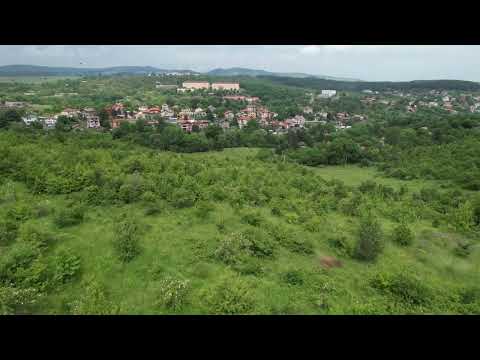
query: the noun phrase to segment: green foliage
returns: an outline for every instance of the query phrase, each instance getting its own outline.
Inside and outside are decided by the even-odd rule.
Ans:
[[[291,271],[287,271],[281,275],[282,279],[282,281],[289,285],[296,286],[300,286],[304,284],[304,281],[303,276],[301,272],[297,270],[289,270]]]
[[[389,274],[378,273],[370,282],[371,286],[385,294],[390,296],[395,300],[407,306],[427,306],[430,302],[434,292],[415,276],[406,272],[399,272],[401,273]]]
[[[263,218],[260,212],[259,211],[251,210],[247,210],[241,217],[241,221],[247,224],[254,226],[259,226],[263,223]]]
[[[159,296],[158,305],[163,306],[169,309],[175,310],[179,310],[186,303],[189,290],[190,290],[190,285],[188,280],[180,280],[172,278],[166,278],[161,280],[159,284]]]
[[[229,276],[222,279],[216,284],[208,288],[203,294],[202,298],[207,306],[207,312],[214,314],[232,315],[241,314],[247,314],[253,311],[255,304],[255,300],[252,287],[247,281],[238,276]]]
[[[114,228],[114,240],[113,244],[117,255],[120,260],[125,263],[129,262],[139,255],[141,251],[140,243],[139,241],[140,225],[132,215],[124,214],[116,222]]]
[[[454,249],[454,254],[460,257],[467,257],[472,253],[473,247],[473,243],[472,243],[468,241],[462,241],[458,243]]]
[[[301,234],[297,234],[290,230],[284,226],[273,226],[269,225],[267,231],[271,236],[273,240],[290,251],[295,253],[302,254],[306,255],[313,254],[313,245],[311,241],[301,236]]]
[[[452,221],[455,228],[461,231],[466,231],[471,230],[475,223],[475,218],[474,209],[471,203],[467,201],[456,209],[453,210],[452,215]]]
[[[174,191],[172,195],[172,199],[171,201],[173,205],[177,208],[185,208],[192,207],[195,203],[197,200],[197,196],[192,190],[181,188],[179,188]]]
[[[8,219],[1,219],[0,222],[0,246],[4,246],[10,244],[16,238],[18,229],[18,223],[7,218]]]
[[[30,305],[8,299],[5,313],[116,313],[120,311],[138,314],[165,312],[246,313],[379,313],[478,313],[479,301],[472,289],[478,276],[476,261],[477,204],[475,193],[460,191],[458,182],[432,182],[421,180],[426,174],[419,173],[415,182],[385,178],[372,168],[352,166],[309,168],[290,162],[295,156],[256,156],[258,149],[226,149],[221,153],[192,154],[164,152],[160,145],[153,150],[150,135],[163,136],[161,129],[130,130],[122,140],[112,140],[108,132],[70,132],[58,137],[52,132],[31,132],[0,131],[0,203],[0,288],[18,291],[33,289],[45,299]],[[421,136],[414,130],[413,145],[408,145],[400,132],[398,145],[376,145],[375,139],[384,135],[385,126],[371,122],[364,129],[331,133],[321,130],[314,134],[328,143],[335,136],[346,136],[361,144],[361,156],[378,165],[378,158],[391,165],[411,147],[431,147],[420,144]],[[406,249],[390,245],[383,260],[368,265],[343,258],[379,252],[383,239],[378,229],[392,227],[392,221],[418,229],[415,248]],[[416,282],[385,275],[389,283],[371,289],[364,286],[373,273],[395,269],[404,266],[419,271],[414,277],[428,288],[430,301],[425,302]],[[185,302],[176,300],[175,283],[164,285],[165,293],[156,286],[170,274],[184,274],[191,282]],[[254,130],[247,136],[240,130],[219,134],[240,146],[246,143],[256,146],[263,130]],[[318,269],[315,252],[342,257],[343,268],[334,270]],[[353,236],[356,225],[369,210],[375,214],[378,226],[366,226],[362,236]],[[184,140],[189,134],[183,134],[167,150],[182,152],[192,151],[195,144]],[[290,136],[291,145],[305,143],[307,148],[316,146],[317,139],[308,139],[310,131]],[[322,145],[313,151],[324,164],[333,159],[343,162]],[[123,221],[137,222],[146,215],[152,233],[142,241],[143,226],[125,225]],[[407,176],[415,173],[413,163],[399,166]],[[80,275],[98,278],[94,285],[80,282]],[[247,288],[245,297],[229,287]],[[117,260],[136,260],[126,267]],[[271,135],[275,140],[261,146],[269,146],[283,137]],[[79,300],[71,310],[65,306],[75,299]],[[474,176],[475,162],[466,167]],[[117,218],[123,212],[129,212],[129,218]],[[115,257],[109,256],[113,241]],[[463,154],[471,161],[475,153]],[[152,260],[160,263],[162,267],[152,266]],[[245,280],[243,286],[237,284],[236,279]],[[435,230],[431,225],[434,221],[439,225]],[[78,218],[75,208],[82,209]],[[412,121],[409,127],[421,125]],[[463,170],[455,165],[454,172]],[[460,256],[452,261],[452,254]]]
[[[128,176],[125,180],[124,184],[121,185],[119,189],[119,198],[126,203],[132,203],[140,199],[144,190],[144,186],[142,177],[138,174],[134,174]]]
[[[84,219],[85,209],[82,205],[73,205],[62,209],[56,212],[54,216],[54,222],[58,227],[63,228],[73,226],[82,223]]]
[[[79,257],[69,250],[63,249],[58,252],[54,259],[53,263],[55,267],[54,274],[54,279],[57,283],[64,284],[72,280],[80,272],[81,262]]]
[[[45,248],[52,244],[55,240],[54,235],[43,229],[40,226],[31,224],[25,224],[20,227],[18,234],[18,240],[20,241],[27,242],[33,244],[37,248]]]
[[[330,237],[327,242],[328,242],[329,246],[333,248],[338,254],[346,256],[350,256],[353,255],[353,249],[351,245],[346,236],[340,235],[338,236]]]
[[[75,315],[114,315],[119,313],[119,307],[110,301],[104,286],[95,279],[89,279],[82,287],[84,290],[81,296],[71,304],[72,306],[71,312]]]
[[[407,224],[401,224],[399,225],[393,229],[392,234],[392,240],[396,243],[402,246],[408,246],[413,244],[414,240],[414,234]]]
[[[358,231],[358,240],[357,245],[355,251],[355,255],[358,259],[362,260],[371,261],[375,260],[380,254],[383,251],[384,245],[383,235],[380,223],[371,215],[367,215],[361,219]]]
[[[14,315],[22,312],[22,310],[26,307],[33,305],[38,301],[39,295],[37,290],[33,288],[16,288],[8,286],[0,286],[0,315]]]

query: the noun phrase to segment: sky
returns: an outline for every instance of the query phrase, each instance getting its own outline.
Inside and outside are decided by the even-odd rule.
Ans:
[[[203,72],[217,68],[241,67],[266,70],[276,72],[299,72],[311,74],[353,78],[369,81],[402,81],[440,79],[450,79],[467,80],[480,82],[480,46],[476,45],[214,45],[117,45],[31,45],[0,45],[0,65],[22,64],[52,66],[85,67],[138,66],[152,66],[164,69],[185,69]]]

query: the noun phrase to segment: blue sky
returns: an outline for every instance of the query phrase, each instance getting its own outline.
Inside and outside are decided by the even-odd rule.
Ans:
[[[454,79],[480,81],[480,46],[420,45],[233,45],[214,46],[210,45],[146,46],[136,46],[67,45],[37,46],[16,45],[14,46],[0,46],[0,65],[19,64],[45,65],[50,66],[101,67],[127,65],[148,65],[168,69],[189,69],[197,71],[205,71],[220,67],[244,67],[281,72],[303,72],[313,74],[356,78],[373,81],[389,80],[394,81],[406,81],[418,79]]]

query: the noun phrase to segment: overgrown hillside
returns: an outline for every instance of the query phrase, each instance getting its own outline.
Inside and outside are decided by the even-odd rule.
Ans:
[[[71,314],[335,314],[480,313],[480,256],[478,233],[480,205],[469,193],[439,189],[436,183],[423,183],[373,178],[371,169],[345,167],[344,183],[325,169],[314,169],[269,157],[269,150],[245,149],[228,149],[219,152],[177,154],[112,140],[109,134],[51,134],[4,131],[0,134],[0,307],[1,313]]]

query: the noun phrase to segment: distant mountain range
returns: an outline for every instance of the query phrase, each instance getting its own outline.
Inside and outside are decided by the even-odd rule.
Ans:
[[[131,74],[138,75],[171,73],[204,75],[213,76],[250,76],[254,77],[261,76],[274,76],[298,78],[315,78],[342,81],[360,81],[362,80],[319,75],[312,75],[304,73],[279,73],[262,70],[243,68],[229,68],[225,69],[221,68],[202,73],[190,70],[170,70],[147,66],[123,66],[103,68],[86,68],[64,67],[56,67],[29,65],[9,65],[5,66],[0,66],[0,76],[76,76],[99,75]]]
[[[99,75],[131,74],[138,75],[144,75],[152,73],[156,73],[160,74],[167,73],[198,74],[200,73],[189,70],[169,70],[146,66],[123,66],[103,68],[85,68],[63,67],[35,66],[37,65],[8,65],[6,66],[0,66],[0,76],[76,76]]]
[[[314,75],[303,73],[286,73],[272,72],[263,70],[259,70],[244,68],[228,68],[226,69],[220,68],[209,71],[205,74],[212,76],[251,76],[255,77],[260,76],[277,76],[281,77],[304,78],[314,78],[331,80],[344,81],[363,81],[358,79],[346,78],[335,77],[322,75]]]
[[[219,68],[202,73],[190,70],[170,70],[147,66],[122,66],[103,68],[54,67],[30,65],[9,65],[0,67],[0,76],[84,76],[128,74],[129,75],[166,74],[176,74],[230,77],[250,76],[266,79],[274,83],[311,89],[332,89],[349,91],[398,89],[434,89],[476,91],[480,91],[480,83],[476,82],[455,80],[418,80],[407,82],[389,82],[385,81],[369,82],[356,79],[317,75],[312,75],[304,73],[281,73],[245,68]]]

